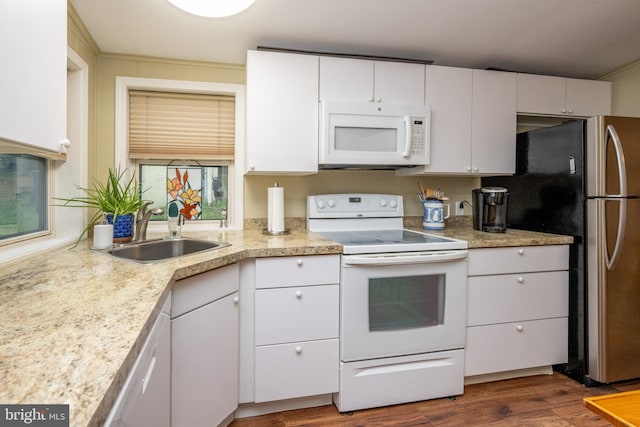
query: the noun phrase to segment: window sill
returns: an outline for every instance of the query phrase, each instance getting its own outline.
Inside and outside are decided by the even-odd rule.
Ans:
[[[76,239],[71,237],[60,238],[52,237],[45,238],[34,239],[20,243],[10,245],[0,248],[0,265],[3,265],[19,261],[43,252],[61,248],[74,243]]]

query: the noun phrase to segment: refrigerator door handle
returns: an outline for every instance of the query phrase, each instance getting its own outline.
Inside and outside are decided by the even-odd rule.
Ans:
[[[614,126],[609,124],[606,129],[605,148],[610,135],[616,157],[618,173],[619,187],[620,194],[616,195],[606,195],[609,197],[620,197],[619,202],[618,224],[617,231],[616,242],[611,257],[605,249],[607,268],[610,270],[614,268],[619,258],[623,243],[626,230],[626,214],[627,180],[625,159],[621,141]],[[605,227],[605,236],[604,243],[606,246],[606,224]],[[605,213],[601,216],[605,220]]]
[[[627,187],[626,164],[623,150],[621,141],[613,125],[608,125],[606,129],[607,138],[605,140],[605,145],[608,140],[608,136],[610,136],[613,143],[615,153],[618,172],[619,188],[620,194],[616,195],[609,195],[607,196],[627,197]]]
[[[610,256],[605,246],[606,263],[608,270],[612,270],[615,266],[618,260],[623,246],[626,229],[626,222],[627,200],[626,198],[610,200],[619,202],[618,223],[616,240],[612,255]],[[604,222],[603,229],[605,234],[603,244],[606,245],[607,240],[606,235],[606,217],[604,213],[602,216]]]

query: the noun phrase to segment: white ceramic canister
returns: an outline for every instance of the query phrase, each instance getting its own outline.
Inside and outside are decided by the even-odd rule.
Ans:
[[[435,199],[427,199],[421,203],[423,203],[424,212],[423,221],[423,229],[430,230],[442,230],[445,226],[444,220],[450,217],[450,204],[444,204],[441,200]]]

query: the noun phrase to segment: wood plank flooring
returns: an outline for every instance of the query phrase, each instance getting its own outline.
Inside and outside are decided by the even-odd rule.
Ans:
[[[322,427],[326,426],[347,427],[401,427],[424,426],[432,427],[469,426],[520,426],[568,427],[572,426],[603,427],[612,425],[585,407],[582,398],[631,390],[640,390],[640,380],[604,386],[588,388],[560,374],[527,377],[466,386],[464,394],[453,399],[445,398],[387,407],[356,411],[352,414],[339,413],[333,405],[289,411],[255,417],[235,419],[229,427]]]

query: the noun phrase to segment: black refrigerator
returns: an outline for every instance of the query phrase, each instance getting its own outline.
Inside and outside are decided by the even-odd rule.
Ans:
[[[640,119],[604,116],[581,120],[572,120],[559,125],[518,134],[516,148],[516,172],[514,176],[482,177],[482,186],[504,186],[510,192],[507,227],[574,236],[574,242],[570,247],[568,363],[554,369],[586,385],[615,382],[640,377],[640,138]]]

